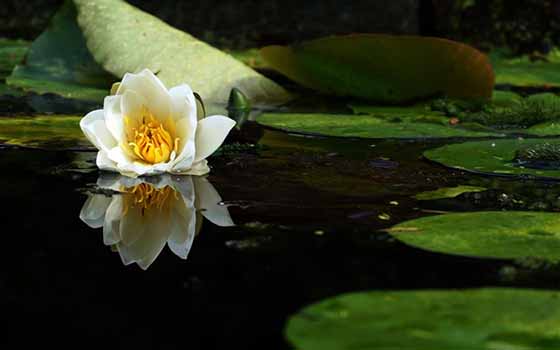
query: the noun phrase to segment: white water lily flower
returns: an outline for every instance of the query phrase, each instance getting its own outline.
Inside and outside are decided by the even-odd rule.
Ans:
[[[80,219],[93,228],[103,228],[103,242],[117,250],[125,266],[136,262],[144,271],[152,264],[166,245],[180,258],[186,259],[191,248],[195,236],[201,227],[203,217],[219,226],[234,226],[226,205],[220,205],[221,199],[215,188],[203,177],[161,175],[154,178],[133,178],[121,176],[112,176],[105,174],[98,179],[98,186],[103,189],[108,189],[119,192],[111,196],[100,194],[92,194],[84,204],[80,213]]]
[[[126,73],[114,96],[105,97],[103,109],[90,112],[80,121],[80,126],[85,135],[99,151],[96,162],[99,169],[117,172],[132,177],[165,173],[193,175],[202,175],[209,172],[206,159],[220,146],[235,123],[232,119],[218,115],[210,116],[198,121],[196,101],[193,92],[189,86],[185,84],[168,89],[150,70],[146,69],[137,74]]]

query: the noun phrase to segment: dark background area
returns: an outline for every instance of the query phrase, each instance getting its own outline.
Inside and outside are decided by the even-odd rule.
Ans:
[[[539,51],[546,52],[560,41],[560,0],[395,0],[391,1],[369,0],[311,0],[307,1],[287,0],[270,0],[266,1],[248,0],[200,0],[184,1],[162,0],[157,1],[143,0],[129,0],[132,4],[159,17],[168,23],[218,47],[240,49],[275,43],[289,43],[334,34],[343,34],[357,32],[379,32],[399,34],[417,34],[444,37],[467,42],[485,50],[493,46],[508,46],[516,53]],[[28,1],[6,0],[0,8],[0,37],[33,39],[44,29],[52,15],[64,0],[34,0]]]

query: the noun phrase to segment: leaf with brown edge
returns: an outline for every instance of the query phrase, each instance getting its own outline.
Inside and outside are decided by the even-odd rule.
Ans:
[[[476,49],[465,44],[445,39],[415,36],[397,36],[381,34],[356,34],[343,36],[334,36],[310,41],[294,46],[268,46],[261,49],[261,54],[269,66],[302,85],[329,94],[356,97],[386,103],[400,103],[442,94],[452,98],[471,99],[490,99],[494,85],[494,73],[488,57]]]

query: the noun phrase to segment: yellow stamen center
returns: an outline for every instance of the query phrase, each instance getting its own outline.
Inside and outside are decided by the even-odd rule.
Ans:
[[[132,128],[132,132],[129,135],[129,140],[128,144],[133,153],[141,160],[147,163],[153,164],[167,162],[170,158],[170,156],[173,151],[177,152],[179,140],[179,138],[173,139],[169,132],[165,129],[163,124],[155,118],[145,106],[142,110],[141,121],[140,126]],[[130,124],[129,119],[125,116],[125,124]]]

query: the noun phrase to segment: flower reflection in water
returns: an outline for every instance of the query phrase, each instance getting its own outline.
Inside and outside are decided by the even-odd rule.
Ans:
[[[177,176],[165,175],[148,178],[132,178],[110,174],[103,174],[98,180],[98,188],[115,192],[111,195],[99,194],[91,194],[81,210],[80,219],[93,228],[103,228],[103,240],[105,244],[113,247],[120,255],[124,264],[137,263],[142,269],[146,269],[152,264],[163,249],[166,243],[173,252],[182,259],[186,259],[195,236],[201,228],[203,217],[220,226],[233,226],[227,207],[220,204],[221,200],[220,195],[206,178],[195,176]]]

